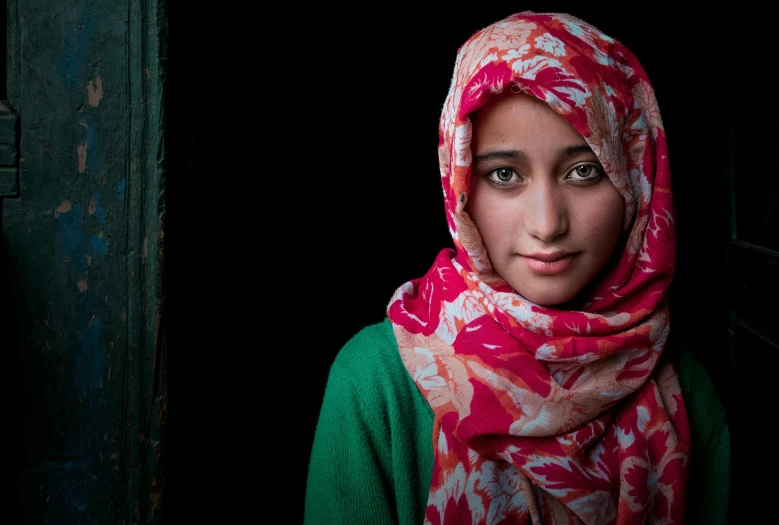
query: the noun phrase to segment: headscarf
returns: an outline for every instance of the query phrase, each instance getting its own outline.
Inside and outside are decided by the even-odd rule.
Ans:
[[[663,356],[669,329],[667,290],[674,273],[675,242],[674,219],[666,138],[653,89],[638,59],[622,44],[572,15],[525,11],[508,17],[475,33],[458,51],[454,72],[439,124],[439,160],[448,226],[456,249],[443,248],[426,274],[399,287],[391,299],[387,309],[404,365],[435,414],[432,439],[434,461],[425,524],[557,523],[614,524],[683,522],[690,445],[689,426],[676,370]],[[520,90],[547,103],[584,137],[625,202],[622,242],[615,248],[614,263],[597,281],[578,311],[540,306],[519,295],[493,270],[480,236],[466,209],[471,181],[471,114],[493,96],[509,89]]]

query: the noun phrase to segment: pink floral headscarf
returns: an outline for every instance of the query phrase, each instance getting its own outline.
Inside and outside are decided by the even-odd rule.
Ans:
[[[671,524],[683,522],[690,442],[689,427],[676,371],[662,358],[670,324],[665,294],[674,272],[675,233],[666,138],[651,83],[635,56],[621,44],[585,22],[565,14],[522,12],[497,22],[473,35],[459,50],[453,78],[440,121],[439,161],[448,225],[457,250],[443,249],[426,275],[401,285],[389,303],[388,312],[406,369],[436,414],[432,441],[435,457],[425,523],[436,524],[554,523],[619,524],[654,522]],[[477,229],[466,212],[471,176],[471,114],[493,95],[515,88],[546,102],[584,137],[625,201],[624,241],[618,245],[614,267],[593,286],[593,292],[579,312],[535,305],[517,293],[494,272]]]

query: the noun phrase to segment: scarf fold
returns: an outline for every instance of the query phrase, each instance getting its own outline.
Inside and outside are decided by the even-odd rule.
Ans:
[[[474,34],[458,51],[453,77],[440,120],[439,162],[448,224],[456,249],[442,249],[426,274],[397,288],[387,309],[404,364],[436,415],[432,440],[435,456],[425,524],[466,524],[529,523],[583,524],[683,523],[690,442],[688,421],[674,366],[662,358],[669,329],[666,291],[674,273],[675,233],[666,138],[651,83],[635,56],[624,46],[583,21],[565,14],[523,12],[510,16]],[[537,306],[515,292],[492,268],[476,227],[465,210],[471,179],[470,116],[493,96],[508,89],[519,90],[546,102],[584,137],[625,202],[624,237],[612,267],[599,279],[579,311]]]

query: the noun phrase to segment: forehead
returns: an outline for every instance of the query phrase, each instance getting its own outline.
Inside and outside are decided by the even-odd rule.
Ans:
[[[519,93],[508,92],[494,96],[470,116],[473,128],[472,139],[472,148],[478,155],[478,150],[504,146],[524,150],[533,148],[542,149],[546,146],[575,145],[586,144],[585,140],[567,121],[544,102],[532,96]]]

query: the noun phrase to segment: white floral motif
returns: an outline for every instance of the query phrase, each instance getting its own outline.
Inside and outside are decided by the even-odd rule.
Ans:
[[[558,430],[560,428],[555,419],[561,415],[560,413],[552,413],[548,407],[542,405],[538,411],[532,417],[524,418],[514,422],[510,428],[510,432],[520,435],[540,436],[549,435],[550,429]],[[512,398],[516,403],[516,398],[512,394]],[[562,414],[567,415],[564,411]]]
[[[480,68],[498,60],[498,57],[496,53],[491,53],[487,55],[480,61],[479,66]]]
[[[583,28],[579,24],[569,20],[562,20],[562,22],[565,26],[568,32],[580,38],[584,37],[585,33]]]
[[[643,114],[639,113],[635,119],[635,120],[626,131],[627,134],[628,131],[633,135],[646,135],[648,131],[648,126]]]
[[[435,333],[447,344],[452,345],[458,333],[458,324],[463,325],[467,325],[485,313],[483,306],[479,303],[484,298],[467,289],[458,295],[456,299],[452,302],[444,301],[440,313],[441,318]]]
[[[455,107],[454,108],[456,101],[460,100],[462,93],[462,86],[457,83],[457,74],[455,73],[451,79],[449,89],[444,106],[441,119],[441,127],[449,133],[454,123]],[[461,66],[462,58],[462,54],[458,54],[455,64],[455,72]]]
[[[439,512],[442,521],[443,521],[444,511],[450,499],[456,503],[463,495],[466,491],[467,475],[465,469],[462,464],[458,463],[456,467],[445,474],[445,480],[439,489],[430,495],[428,505],[434,505]]]
[[[627,480],[625,474],[631,471],[643,471],[647,473],[647,478],[650,471],[650,466],[648,460],[635,456],[627,456],[620,466],[620,474],[621,478],[626,480],[626,482],[620,485],[620,494],[619,499],[626,504],[632,511],[637,512],[644,510],[644,503],[637,498],[640,491],[633,490],[635,487],[630,483]],[[648,479],[641,484],[648,487],[649,480]],[[624,448],[628,448],[622,444],[622,439],[620,438],[620,445]],[[667,523],[665,520],[658,523]],[[653,501],[650,495],[649,501]]]
[[[573,511],[586,523],[614,523],[616,515],[616,510],[612,496],[608,491],[596,490],[591,493],[582,495],[568,500],[567,506]],[[536,471],[544,470],[546,465],[554,465],[572,472],[577,471],[580,476],[599,479],[603,483],[609,483],[609,478],[600,469],[584,468],[577,462],[567,460],[561,461],[545,457],[538,457],[527,463],[525,468]],[[570,489],[560,486],[554,480],[550,480],[543,476],[535,476],[534,482],[538,484],[551,495],[556,498],[570,497]]]
[[[653,344],[652,349],[656,352],[660,352],[665,346],[668,335],[669,334],[670,326],[668,323],[666,323],[660,335],[655,343]]]
[[[677,400],[681,398],[681,389],[678,377],[672,367],[665,365],[660,370],[656,378],[656,382],[658,386],[657,393],[660,398],[659,405],[664,406],[669,415],[675,415],[679,407]]]
[[[635,108],[641,108],[647,115],[649,127],[653,138],[656,139],[659,130],[663,130],[663,124],[656,98],[653,91],[647,82],[641,80],[633,87],[634,105]]]
[[[538,72],[549,67],[562,68],[562,64],[558,60],[544,56],[537,55],[526,60],[516,60],[511,66],[512,70],[519,74],[523,78],[534,80]]]
[[[536,358],[539,360],[550,360],[555,359],[559,355],[559,351],[554,345],[548,344],[544,344],[536,349]]]
[[[438,368],[436,363],[435,363],[429,350],[421,347],[415,347],[413,350],[418,354],[425,356],[429,362],[428,366],[417,368],[412,375],[413,380],[419,384],[423,388],[427,390],[435,388],[442,388],[446,386],[446,383],[444,379],[438,375]]]
[[[437,448],[438,452],[442,455],[447,455],[449,452],[449,447],[447,438],[445,432],[440,428],[438,435],[438,444]]]
[[[566,86],[554,86],[555,91],[545,90],[545,98],[546,102],[553,106],[559,112],[564,113],[568,113],[571,109],[569,105],[557,96],[555,92],[560,93],[567,94],[569,98],[574,102],[577,107],[583,107],[587,100],[592,94],[580,80],[571,78],[570,82],[575,82],[581,85],[583,89],[579,89]],[[566,75],[568,73],[564,71]]]
[[[541,333],[547,335],[552,335],[550,329],[552,322],[551,316],[538,312],[532,310],[532,303],[523,300],[519,300],[515,294],[493,291],[491,295],[483,289],[481,282],[479,286],[504,313],[522,323],[529,329],[537,333]]]
[[[456,165],[461,166],[469,166],[471,162],[471,154],[470,145],[472,134],[472,127],[470,121],[468,121],[456,127],[455,138],[455,147]]]
[[[459,236],[457,232],[450,226],[452,225],[448,225],[449,232],[455,242],[458,242],[459,240]]]
[[[548,33],[545,33],[535,39],[536,47],[553,54],[555,56],[566,56],[565,44],[559,39]]]
[[[631,428],[627,428],[617,427],[617,434],[618,442],[621,448],[627,449],[633,444],[635,440],[635,436]]]
[[[395,336],[399,347],[402,360],[433,409],[444,406],[448,406],[457,411],[460,418],[468,417],[470,410],[470,403],[473,396],[473,387],[470,383],[465,365],[455,354],[453,348],[442,341],[435,334],[428,337],[418,334],[413,334],[400,327],[395,327]]]
[[[491,266],[488,255],[475,225],[467,215],[455,215],[453,219],[457,230],[459,232],[458,239],[463,248],[465,248],[472,260],[473,267],[480,272],[488,272],[491,268]],[[454,260],[453,265],[459,273],[464,270]]]
[[[652,189],[651,185],[644,174],[642,169],[632,169],[629,173],[632,187],[640,189],[641,197],[640,203],[644,205],[650,202]]]
[[[521,488],[520,472],[515,468],[509,465],[504,465],[500,467],[494,461],[487,461],[482,466],[479,486],[487,495],[490,499],[490,506],[487,516],[487,523],[491,525],[501,523],[509,517],[515,518],[524,515],[527,511],[527,506]]]
[[[638,260],[641,261],[651,263],[652,260],[648,253],[648,243],[645,235],[643,242],[642,247],[640,251]],[[647,271],[648,266],[640,269],[644,270],[642,271]],[[651,231],[651,228],[648,229]]]
[[[629,66],[626,65],[619,62],[613,62],[625,75],[628,79],[632,77],[635,73],[633,69]]]
[[[408,311],[405,306],[405,300],[404,296],[409,295],[413,295],[416,291],[415,284],[409,281],[400,286],[393,294],[388,304],[388,306],[398,302],[402,310],[408,317],[425,326],[427,323],[414,314]]]
[[[613,67],[616,63],[613,58],[606,54],[597,47],[593,47],[594,52],[593,57],[598,63],[605,66],[609,66]]]
[[[524,55],[528,52],[530,48],[530,44],[526,44],[516,49],[508,50],[502,59],[507,61],[514,60],[518,59]]]
[[[603,315],[602,319],[606,321],[610,326],[615,327],[623,327],[628,324],[631,318],[630,313],[624,312],[617,313],[615,312],[610,312]]]
[[[503,92],[504,88],[504,83],[502,78],[491,78],[485,75],[479,79],[475,79],[470,85],[468,91],[468,95],[473,95],[484,89],[488,90],[490,92],[495,94]]]
[[[595,47],[592,40],[592,37],[596,37],[608,43],[613,43],[615,40],[594,27],[572,17],[568,18],[560,16],[562,22],[570,33],[585,41],[592,46]]]

